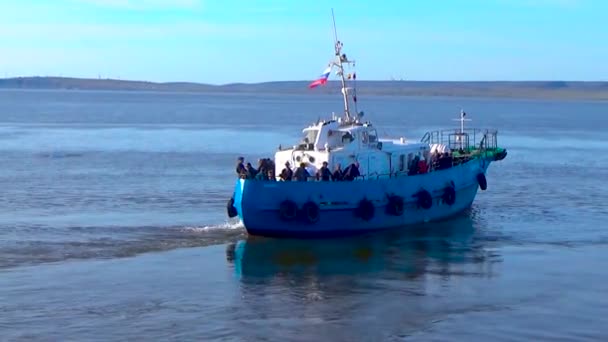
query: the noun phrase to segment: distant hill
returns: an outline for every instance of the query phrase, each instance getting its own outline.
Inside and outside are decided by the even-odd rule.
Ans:
[[[477,81],[472,82],[448,81],[357,81],[357,93],[371,95],[419,96],[464,96],[487,97],[584,99],[608,100],[608,82],[550,81]],[[310,81],[290,81],[255,83],[237,83],[222,85],[214,85],[198,83],[182,82],[157,83],[153,82],[106,79],[92,79],[53,77],[19,77],[0,79],[0,89],[55,89],[78,90],[140,91],[176,92],[219,92],[274,93],[305,94],[314,91],[307,88]],[[330,81],[326,86],[315,89],[314,93],[340,93],[339,81]]]

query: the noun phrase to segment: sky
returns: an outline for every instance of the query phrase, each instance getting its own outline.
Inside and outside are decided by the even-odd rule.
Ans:
[[[313,80],[322,72],[333,54],[333,31],[330,9],[335,11],[339,39],[344,43],[344,52],[356,62],[357,79],[376,80],[402,79],[409,80],[483,81],[488,80],[559,80],[608,81],[608,0],[395,0],[373,1],[341,0],[74,0],[0,0],[0,77],[51,76],[144,80],[160,82],[185,81],[218,84],[241,82],[249,83],[288,80]]]

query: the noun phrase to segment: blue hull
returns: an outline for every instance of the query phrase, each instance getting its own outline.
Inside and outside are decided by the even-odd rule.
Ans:
[[[479,189],[478,174],[485,174],[491,160],[477,159],[448,169],[412,176],[362,180],[347,182],[278,182],[237,179],[234,191],[234,206],[248,233],[254,235],[273,237],[296,238],[336,237],[361,234],[403,227],[416,224],[444,219],[456,215],[469,208],[473,202]],[[319,206],[318,219],[311,223],[300,211],[294,219],[286,219],[280,215],[281,202],[287,200],[295,202],[300,210],[305,202],[312,202]],[[362,199],[370,200],[374,208],[372,218],[364,219],[357,213],[357,207]],[[388,199],[390,195],[404,198],[402,216],[390,212]],[[422,208],[415,194],[423,189],[428,191],[433,199],[429,209]],[[445,189],[451,185],[455,191],[453,203],[447,204],[443,197]]]

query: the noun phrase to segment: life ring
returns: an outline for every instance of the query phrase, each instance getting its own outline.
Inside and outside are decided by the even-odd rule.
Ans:
[[[431,209],[433,200],[431,194],[427,191],[423,189],[418,192],[415,196],[418,198],[417,201],[418,206],[424,209]]]
[[[400,196],[395,195],[391,195],[388,199],[387,210],[388,214],[396,216],[400,216],[403,214],[404,210],[404,199]]]
[[[486,190],[487,188],[487,181],[484,173],[479,173],[476,178],[480,188],[482,189],[480,190]]]
[[[228,217],[232,218],[237,216],[238,214],[237,210],[234,206],[234,198],[230,198],[230,199],[227,204],[227,213]]]
[[[366,221],[368,221],[372,219],[374,215],[375,208],[372,202],[371,201],[364,198],[360,201],[358,206],[356,210],[356,215],[362,219]]]
[[[454,204],[455,202],[455,198],[456,194],[455,190],[453,186],[449,186],[445,188],[442,197],[444,203],[450,205],[450,206]]]
[[[315,203],[311,201],[307,201],[302,207],[303,218],[308,222],[310,223],[314,223],[318,221],[320,216],[319,206]]]
[[[286,220],[286,221],[293,220],[297,215],[297,207],[296,203],[290,200],[284,200],[280,205],[279,212],[281,219]]]

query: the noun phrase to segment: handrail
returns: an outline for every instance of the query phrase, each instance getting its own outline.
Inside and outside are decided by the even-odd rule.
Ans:
[[[447,145],[452,149],[457,149],[468,150],[475,148],[482,150],[496,148],[497,146],[497,130],[491,129],[493,130],[487,129],[483,130],[478,128],[466,128],[462,130],[458,128],[452,128],[454,129],[449,129],[430,131],[426,132],[421,139],[421,142],[431,144],[440,144]]]
[[[498,147],[497,137],[498,131],[494,129],[489,129],[483,130],[476,128],[468,128],[461,131],[460,129],[451,129],[431,131],[425,133],[420,141],[431,144],[436,143],[451,142],[450,137],[466,135],[463,145],[458,141],[462,148],[454,149],[450,148],[454,152],[451,156],[449,166],[440,168],[439,169],[435,159],[427,160],[427,173],[435,172],[456,166],[467,162],[478,157],[487,157],[493,153]],[[420,173],[410,175],[407,171],[399,172],[391,170],[389,173],[382,173],[374,172],[369,174],[356,177],[355,180],[378,179],[387,177],[389,179],[419,175]],[[251,179],[249,180],[272,181],[282,181],[279,176],[275,176],[274,179]],[[294,157],[296,150],[291,150],[290,162],[295,163]],[[322,182],[322,180],[317,180],[315,176],[311,176],[308,181],[318,181]],[[240,175],[239,178],[244,179],[249,179],[244,175]],[[471,134],[473,139],[469,140]],[[478,136],[480,140],[477,142]]]
[[[431,133],[430,132],[426,132],[421,139],[421,142],[426,143],[430,143],[431,135]]]
[[[410,177],[433,172],[439,171],[445,169],[437,169],[433,163],[428,164],[428,171],[424,173],[418,173],[411,175],[406,172],[373,173],[368,175],[361,175],[356,177],[351,181],[358,181],[375,178],[377,180],[385,177],[389,179],[405,177]],[[247,179],[255,181],[272,182],[277,181],[281,182],[282,181],[279,176],[275,176],[275,180],[269,179],[261,179],[255,178],[251,179],[241,176],[240,179]],[[327,182],[329,181],[317,180],[315,176],[311,176],[307,178],[307,182]],[[462,164],[462,162],[455,163],[453,158],[451,163],[450,168],[460,164]],[[351,182],[346,180],[335,181],[331,180],[328,182]],[[466,157],[464,162],[467,162],[471,159]],[[296,180],[292,180],[292,182],[299,182]]]

